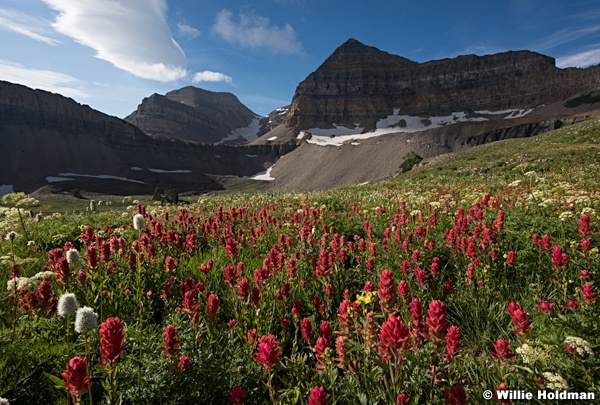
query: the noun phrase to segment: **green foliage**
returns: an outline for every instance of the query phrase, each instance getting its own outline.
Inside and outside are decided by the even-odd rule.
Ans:
[[[399,168],[399,173],[404,173],[408,172],[413,169],[413,167],[420,163],[423,159],[423,158],[414,152],[410,152],[405,156],[403,161]]]
[[[589,93],[570,100],[564,103],[564,106],[568,108],[573,108],[583,104],[593,104],[599,102],[600,102],[600,94],[598,95],[593,95]]]

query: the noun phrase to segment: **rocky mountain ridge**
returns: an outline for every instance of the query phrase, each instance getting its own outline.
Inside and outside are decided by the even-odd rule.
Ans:
[[[563,100],[583,92],[596,90],[600,84],[600,66],[583,69],[558,69],[553,58],[528,51],[514,51],[485,56],[467,55],[454,58],[418,63],[365,45],[351,38],[332,53],[319,68],[298,85],[284,124],[296,133],[313,128],[332,128],[333,124],[351,127],[358,123],[366,131],[375,129],[377,121],[391,114],[397,108],[401,114],[424,117],[482,110],[496,111],[511,109],[529,109]]]
[[[11,189],[29,192],[49,184],[65,189],[75,188],[114,194],[151,193],[155,187],[174,187],[181,191],[218,189],[222,187],[206,174],[242,176],[252,176],[265,170],[286,153],[290,151],[290,146],[280,145],[260,145],[236,146],[204,144],[146,135],[137,127],[120,119],[102,113],[60,95],[7,82],[0,81],[0,150],[5,151],[0,163],[0,184],[6,190]]]
[[[265,127],[266,119],[257,115],[240,102],[236,96],[230,93],[220,92],[213,92],[191,86],[169,92],[164,95],[154,94],[144,99],[135,111],[124,119],[134,125],[147,134],[164,137],[204,143],[217,143],[225,141],[234,144],[246,143],[252,140],[268,131]],[[244,132],[235,130],[249,129]]]

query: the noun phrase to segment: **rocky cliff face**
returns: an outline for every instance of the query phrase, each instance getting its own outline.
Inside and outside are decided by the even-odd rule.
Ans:
[[[357,123],[367,131],[374,129],[377,121],[391,114],[394,109],[399,109],[400,113],[424,117],[445,115],[458,111],[467,112],[481,110],[527,109],[562,100],[579,93],[594,90],[600,87],[600,66],[584,69],[557,69],[553,58],[527,51],[508,52],[492,55],[480,56],[470,55],[424,63],[419,63],[381,51],[351,39],[342,45],[314,72],[298,85],[285,125],[298,131],[313,128],[330,128],[335,124],[353,128]]]
[[[163,96],[156,94],[144,99],[137,109],[124,120],[135,125],[147,134],[197,142],[216,143],[221,141],[225,138],[234,130],[248,127],[258,117],[245,106],[232,93],[212,92],[195,87],[189,86],[181,89],[172,91]],[[247,138],[231,136],[231,143],[248,143]],[[262,134],[257,124],[257,133]]]
[[[115,117],[108,116],[63,96],[10,83],[0,81],[0,150],[4,153],[0,162],[0,185],[11,185],[14,190],[29,192],[50,183],[58,184],[63,187],[117,194],[151,193],[155,187],[176,187],[179,191],[219,189],[221,187],[205,174],[250,176],[265,170],[282,155],[290,151],[293,146],[269,145],[236,146],[203,144],[159,137],[148,136],[135,126]]]

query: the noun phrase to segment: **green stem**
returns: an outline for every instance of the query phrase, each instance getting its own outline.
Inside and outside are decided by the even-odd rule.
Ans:
[[[18,302],[18,292],[17,285],[15,282],[14,286],[13,313],[13,324],[11,341],[13,341],[14,342],[16,331],[17,316]],[[14,250],[14,241],[11,240],[11,246],[12,264],[13,268],[16,268],[16,262]]]
[[[274,405],[276,405],[275,397],[274,394],[274,390],[272,384],[272,378],[273,376],[272,371],[270,368],[268,371],[268,382],[269,394],[271,401]]]
[[[143,304],[142,299],[143,295],[142,286],[142,278],[140,262],[139,257],[140,252],[136,252],[136,261],[137,283],[137,290],[139,310],[139,334],[138,338],[139,352],[139,363],[138,384],[138,388],[141,389],[142,383],[142,365],[143,343]],[[138,238],[139,240],[141,236],[141,230]]]
[[[71,357],[70,348],[70,331],[69,322],[69,318],[67,315],[66,320],[66,334],[67,354],[67,362],[70,361]],[[70,392],[68,388],[67,390],[67,405],[71,403],[70,396]],[[67,369],[68,372],[67,381],[70,381],[70,372],[68,366]]]
[[[92,393],[91,386],[91,381],[92,377],[91,372],[90,351],[89,335],[88,337],[86,333],[86,362],[88,377],[88,393],[89,405],[93,405]]]
[[[22,217],[21,211],[17,206],[17,210],[19,217],[20,223],[23,230],[23,232],[27,240],[30,240],[29,235],[26,229],[23,218]]]

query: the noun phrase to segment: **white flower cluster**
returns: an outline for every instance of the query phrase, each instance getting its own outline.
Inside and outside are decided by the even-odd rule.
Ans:
[[[594,356],[594,354],[590,344],[585,340],[579,337],[571,336],[567,336],[564,342],[564,344],[569,346],[576,350],[576,351],[580,356],[584,356],[586,354],[590,356]]]
[[[552,198],[547,198],[542,201],[542,202],[538,204],[538,206],[544,208],[555,205],[556,204],[556,200]]]
[[[24,289],[28,291],[32,291],[36,290],[39,285],[44,281],[52,281],[56,279],[56,274],[51,271],[42,271],[29,278],[27,277],[16,277],[12,279],[7,281],[7,290],[12,293]]]
[[[543,376],[546,381],[546,388],[554,390],[565,390],[570,388],[567,382],[563,377],[558,374],[551,372],[543,372]]]
[[[573,212],[569,211],[565,211],[560,214],[559,215],[559,219],[562,221],[564,221],[568,219],[573,218]]]
[[[43,271],[35,274],[31,279],[35,280],[39,280],[40,282],[45,281],[53,281],[55,280],[57,276],[55,272],[49,271]]]
[[[519,179],[516,180],[508,184],[508,187],[516,187],[523,181]]]
[[[595,217],[596,215],[596,210],[590,207],[585,207],[581,210],[581,214],[586,214],[591,217]]]
[[[538,347],[532,346],[526,343],[515,350],[519,355],[520,354],[524,363],[531,365],[538,361],[542,362],[548,360],[549,356],[547,352]]]

